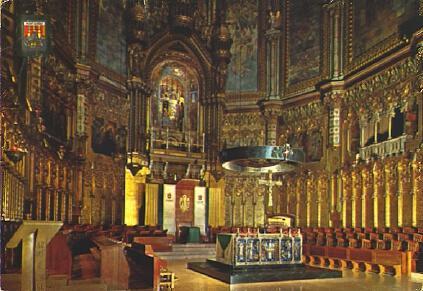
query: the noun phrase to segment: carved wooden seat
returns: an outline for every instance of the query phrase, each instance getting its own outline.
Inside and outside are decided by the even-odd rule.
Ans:
[[[344,238],[337,238],[337,246],[342,247],[347,247],[348,245],[348,239]]]
[[[355,227],[357,228],[354,228],[354,232],[357,233],[362,233],[363,232],[363,228],[359,227]]]
[[[405,251],[407,248],[407,242],[405,241],[397,240],[393,240],[392,243],[392,250],[401,251]]]
[[[423,243],[423,234],[416,233],[413,235],[413,239],[416,243],[417,242]]]
[[[337,244],[337,239],[334,237],[328,237],[326,240],[326,245],[329,246],[336,246]]]
[[[353,239],[349,239],[349,247],[356,248],[361,248],[361,240],[352,238]]]
[[[398,240],[405,241],[411,240],[413,239],[413,235],[412,234],[404,233],[399,233],[398,236]]]
[[[377,240],[377,249],[384,250],[390,250],[391,248],[391,241],[389,240]]]
[[[357,239],[363,240],[364,239],[368,239],[369,235],[368,237],[368,234],[364,233],[357,233]]]
[[[370,240],[377,240],[382,239],[382,234],[376,233],[370,233],[370,237],[369,235]]]
[[[403,233],[412,234],[416,233],[417,231],[417,229],[413,227],[404,227],[403,229]]]
[[[375,247],[375,242],[374,240],[364,239],[362,241],[362,248],[367,249],[374,249]]]

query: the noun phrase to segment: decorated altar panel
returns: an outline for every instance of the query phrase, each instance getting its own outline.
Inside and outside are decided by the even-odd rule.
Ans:
[[[249,265],[286,264],[297,264],[301,263],[302,253],[302,235],[299,233],[295,235],[282,233],[274,234],[239,234],[223,233],[218,235],[216,243],[216,260],[222,263],[235,266]]]

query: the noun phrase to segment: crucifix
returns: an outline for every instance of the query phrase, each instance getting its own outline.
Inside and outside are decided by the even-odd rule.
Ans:
[[[281,186],[283,182],[279,181],[273,181],[272,175],[272,171],[269,170],[268,173],[268,178],[266,179],[259,179],[259,184],[262,185],[268,186],[268,207],[273,207],[273,198],[272,196],[273,186]]]

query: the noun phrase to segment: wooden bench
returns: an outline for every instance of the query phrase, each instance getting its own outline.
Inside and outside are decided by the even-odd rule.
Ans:
[[[142,236],[144,237],[134,237],[133,240],[134,243],[142,244],[147,245],[151,245],[151,246],[155,252],[165,252],[172,251],[172,238],[166,236],[162,236],[154,237],[155,236],[146,237]]]
[[[398,276],[402,274],[407,274],[408,271],[407,266],[409,252],[404,252],[389,250],[369,249],[345,247],[335,247],[304,244],[303,247],[303,254],[305,262],[311,265],[319,265],[323,267],[336,268],[347,268],[355,270],[387,274]]]

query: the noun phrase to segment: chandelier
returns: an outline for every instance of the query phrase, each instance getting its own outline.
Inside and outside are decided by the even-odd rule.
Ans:
[[[293,171],[297,165],[304,162],[304,153],[302,149],[298,148],[293,148],[288,144],[280,146],[272,146],[268,145],[260,146],[247,146],[231,148],[222,150],[220,154],[223,169],[240,172],[253,173],[283,173]]]
[[[222,167],[227,170],[248,173],[286,173],[294,170],[297,165],[303,163],[305,155],[302,148],[294,148],[289,144],[285,144],[280,146],[266,145],[261,146],[257,145],[252,145],[242,146],[224,149],[220,152],[220,159],[222,163]],[[239,107],[241,107],[241,93],[242,89],[241,74],[241,62],[243,45],[239,45],[238,72]],[[238,137],[241,141],[241,131],[239,127]]]

